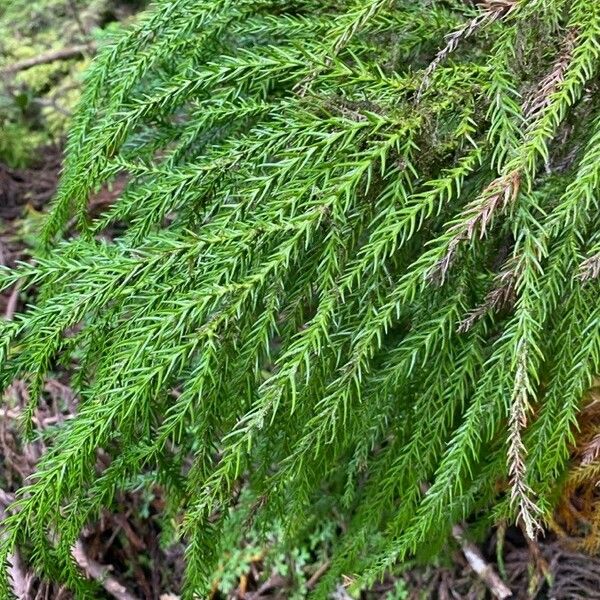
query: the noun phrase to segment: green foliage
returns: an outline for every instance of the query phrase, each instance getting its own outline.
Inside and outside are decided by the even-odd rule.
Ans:
[[[118,25],[114,21],[116,9],[114,0],[11,0],[0,5],[0,160],[16,167],[24,166],[35,157],[37,149],[43,145],[56,142],[65,136],[71,113],[79,97],[80,82],[83,71],[89,63],[91,53],[40,64],[13,73],[3,71],[24,60],[35,59],[48,53],[81,44],[103,41]]]
[[[307,596],[310,570],[326,565],[327,555],[336,536],[335,532],[336,526],[333,520],[320,521],[313,519],[310,528],[305,529],[305,534],[294,540],[294,546],[290,547],[285,544],[285,524],[281,519],[270,523],[268,531],[261,530],[252,524],[248,519],[254,500],[251,494],[244,493],[231,511],[220,537],[219,558],[217,568],[211,577],[213,588],[226,596],[237,589],[241,579],[249,573],[252,563],[262,563],[262,570],[271,577],[279,575],[285,582],[285,597],[291,600],[299,600]]]
[[[165,518],[187,542],[186,597],[205,597],[241,487],[252,499],[247,519],[261,529],[283,521],[285,540],[301,539],[314,522],[335,515],[344,525],[334,541],[332,565],[313,594],[324,599],[344,575],[353,575],[358,588],[398,561],[434,555],[448,542],[452,524],[462,519],[519,521],[531,536],[550,513],[567,465],[581,397],[600,367],[600,312],[597,262],[600,167],[600,115],[596,90],[600,51],[600,4],[586,0],[488,0],[476,8],[460,1],[358,0],[351,2],[303,0],[164,0],[132,32],[106,48],[93,63],[71,133],[62,183],[42,237],[47,249],[33,265],[2,273],[2,288],[18,282],[38,293],[33,307],[2,327],[2,385],[19,376],[29,383],[33,411],[45,377],[59,361],[72,365],[81,408],[77,417],[55,431],[52,447],[15,503],[2,553],[23,545],[37,568],[90,596],[68,555],[82,527],[143,471],[152,473],[169,498]],[[90,193],[125,173],[128,183],[121,197],[104,215],[92,219],[86,210]],[[109,468],[96,471],[97,448],[113,457]],[[80,234],[66,241],[55,241],[75,219]],[[112,243],[102,234],[117,224],[122,232]]]

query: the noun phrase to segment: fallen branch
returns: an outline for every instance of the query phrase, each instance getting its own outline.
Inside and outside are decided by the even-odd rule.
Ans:
[[[4,68],[1,72],[4,74],[10,74],[29,69],[38,65],[46,64],[62,60],[66,60],[96,52],[96,45],[92,42],[78,45],[47,52],[31,58],[18,61]]]
[[[25,599],[29,598],[34,577],[32,573],[27,572],[24,567],[19,553],[15,551],[9,555],[7,568],[9,576],[11,588],[16,598],[20,598]]]
[[[307,582],[306,586],[308,590],[313,589],[318,581],[324,574],[328,569],[330,565],[330,561],[326,560],[323,564],[321,564]]]
[[[10,295],[7,302],[4,318],[8,321],[12,320],[15,314],[17,307],[19,296],[23,283],[21,280],[15,286]]]
[[[139,600],[136,596],[132,595],[122,584],[108,574],[108,568],[90,558],[85,551],[82,541],[78,540],[75,544],[72,550],[72,554],[75,560],[88,577],[96,581],[111,595],[118,600]]]
[[[486,562],[479,549],[473,544],[465,539],[463,527],[456,525],[452,528],[453,536],[460,544],[464,555],[469,565],[480,579],[484,582],[494,597],[500,600],[504,600],[513,596],[512,592],[499,576],[491,565]]]
[[[28,598],[33,580],[33,575],[25,570],[19,552],[15,550],[9,555],[7,567],[10,583],[11,590],[16,598],[23,599]],[[6,508],[14,499],[13,495],[6,492],[0,488],[0,523],[7,517]],[[0,539],[4,536],[0,533]]]

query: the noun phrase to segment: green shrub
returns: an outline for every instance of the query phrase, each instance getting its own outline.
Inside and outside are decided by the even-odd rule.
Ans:
[[[220,535],[242,487],[252,497],[246,520],[267,526],[284,518],[287,540],[303,535],[314,517],[334,514],[345,523],[335,542],[332,565],[314,593],[324,599],[345,573],[362,586],[397,561],[436,554],[447,542],[453,522],[469,518],[479,525],[506,519],[520,522],[531,537],[551,513],[566,469],[581,397],[600,368],[599,237],[600,117],[596,84],[600,59],[600,4],[586,0],[489,0],[475,7],[462,1],[385,0],[165,0],[129,34],[102,52],[91,67],[71,135],[62,184],[42,236],[48,248],[33,265],[2,273],[3,288],[19,281],[37,293],[33,307],[3,327],[1,352],[3,385],[16,377],[28,380],[33,411],[45,377],[59,362],[73,367],[72,385],[81,399],[79,414],[55,432],[52,447],[17,500],[3,547],[5,558],[14,546],[26,546],[37,569],[86,593],[68,554],[81,529],[131,480],[148,471],[169,498],[166,514],[187,542],[187,595],[204,597],[216,559]],[[103,215],[92,219],[86,210],[90,194],[123,173],[129,182],[119,200]],[[102,473],[96,467],[96,449],[103,448],[113,461]],[[75,217],[79,235],[56,243]],[[118,224],[120,235],[110,243],[103,234]]]

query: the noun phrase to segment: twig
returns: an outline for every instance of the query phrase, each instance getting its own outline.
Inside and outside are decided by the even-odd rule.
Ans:
[[[509,598],[513,595],[511,590],[502,580],[490,564],[486,562],[479,549],[473,544],[465,539],[463,527],[456,525],[452,528],[453,536],[460,544],[464,555],[470,566],[477,575],[486,585],[495,598],[502,600]]]
[[[94,43],[82,44],[47,52],[31,58],[18,61],[4,68],[0,73],[9,74],[29,69],[38,65],[51,63],[57,61],[83,56],[91,52],[95,52],[97,46]]]
[[[8,572],[11,583],[12,590],[16,598],[23,599],[28,599],[33,581],[33,575],[25,571],[21,558],[19,553],[15,551],[9,556],[8,560],[9,564],[8,568]]]
[[[15,597],[24,600],[28,598],[33,580],[33,576],[25,570],[19,552],[15,550],[9,555],[7,568],[11,589]],[[6,506],[12,502],[14,498],[12,494],[8,494],[4,490],[0,489],[0,523],[6,518]]]
[[[95,580],[111,595],[118,600],[139,600],[136,596],[132,595],[122,584],[108,574],[108,568],[98,563],[89,557],[86,553],[82,541],[78,540],[75,544],[72,550],[72,554],[76,562],[89,577]]]
[[[328,569],[330,565],[330,561],[326,560],[323,564],[320,565],[307,582],[306,586],[309,591],[315,586],[318,581]]]
[[[22,280],[16,284],[9,297],[7,303],[5,311],[5,320],[10,321],[12,320],[16,311],[19,295],[20,291],[22,287]]]

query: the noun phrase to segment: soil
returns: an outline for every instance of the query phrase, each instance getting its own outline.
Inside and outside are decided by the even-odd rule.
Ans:
[[[35,160],[30,168],[24,169],[12,169],[0,162],[0,220],[7,222],[13,221],[22,216],[24,208],[28,205],[38,210],[45,206],[51,198],[57,185],[62,155],[61,148],[54,146],[49,146],[40,149]]]

